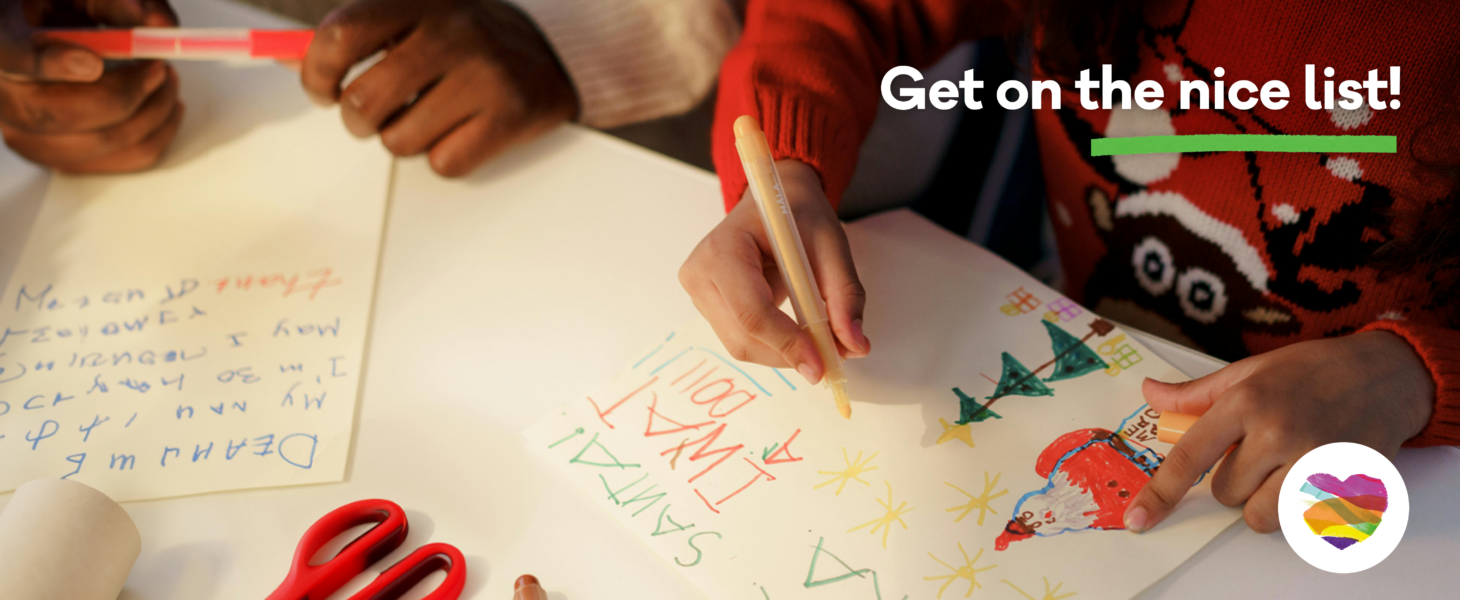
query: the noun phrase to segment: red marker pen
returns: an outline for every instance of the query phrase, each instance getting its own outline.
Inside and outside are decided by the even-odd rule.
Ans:
[[[85,47],[108,59],[224,60],[268,59],[273,60],[302,60],[314,35],[314,30],[190,29],[178,28],[137,28],[133,29],[89,30],[46,30],[37,34],[38,41],[57,40]]]

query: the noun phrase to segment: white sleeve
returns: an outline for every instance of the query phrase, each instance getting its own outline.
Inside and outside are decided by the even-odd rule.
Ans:
[[[579,121],[592,127],[607,128],[689,111],[705,97],[716,81],[721,62],[739,35],[740,27],[729,0],[510,0],[532,18],[557,53],[579,95],[581,110]]]

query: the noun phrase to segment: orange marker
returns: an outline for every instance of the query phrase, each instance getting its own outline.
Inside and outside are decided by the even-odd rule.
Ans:
[[[1160,442],[1172,444],[1177,443],[1197,420],[1199,416],[1167,411],[1162,413],[1158,420],[1157,427],[1157,438]]]
[[[757,119],[747,115],[737,119],[734,124],[736,147],[741,158],[750,190],[757,206],[779,269],[785,281],[790,301],[798,322],[811,338],[823,361],[824,368],[823,383],[833,394],[839,413],[848,420],[852,416],[846,386],[846,376],[825,305],[813,273],[772,156],[770,147]]]
[[[517,579],[514,586],[514,593],[513,600],[549,600],[547,595],[535,577],[529,574],[525,574]]]

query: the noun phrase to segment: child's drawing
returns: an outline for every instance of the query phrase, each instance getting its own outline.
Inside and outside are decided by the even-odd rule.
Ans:
[[[941,444],[955,439],[961,441],[971,448],[976,446],[972,439],[971,428],[965,424],[958,425],[950,424],[943,418],[938,419],[943,431],[936,443]],[[962,396],[961,391],[955,388],[954,391]]]
[[[962,510],[961,514],[955,518],[953,522],[959,522],[974,510],[980,510],[977,522],[980,526],[984,524],[986,513],[998,513],[989,505],[991,501],[1007,494],[1007,489],[994,492],[1001,474],[995,474],[991,481],[987,470],[984,474],[985,483],[982,493],[976,496],[951,483],[944,483],[966,496],[969,501],[965,504],[946,509],[947,513]]]
[[[1111,322],[1096,318],[1090,325],[1091,330],[1082,338],[1077,338],[1049,320],[1040,320],[1050,338],[1054,358],[1031,370],[1011,354],[1007,352],[1002,353],[1002,373],[993,393],[986,398],[988,402],[982,404],[959,388],[951,390],[958,396],[960,417],[952,427],[944,422],[944,432],[936,442],[940,444],[956,439],[964,440],[969,446],[973,445],[968,425],[990,419],[1002,419],[1001,415],[992,411],[991,406],[1000,399],[1009,396],[1052,396],[1056,393],[1048,384],[1076,378],[1098,371],[1107,371],[1111,367],[1086,343],[1093,337],[1107,335],[1115,329]],[[1052,367],[1049,376],[1041,379],[1038,374]]]
[[[1087,529],[1124,529],[1123,515],[1129,503],[1151,477],[1163,458],[1149,449],[1136,450],[1135,446],[1114,432],[1099,428],[1078,430],[1061,436],[1041,452],[1034,469],[1049,482],[1045,487],[1025,494],[1016,504],[1013,517],[996,540],[995,550],[1004,551],[1011,542],[1038,536],[1047,536]]]
[[[1041,301],[1031,293],[1026,291],[1022,286],[1005,296],[1009,303],[1000,307],[1001,312],[1009,316],[1017,316],[1031,312],[1041,305]]]
[[[1105,371],[1108,376],[1116,376],[1140,363],[1143,359],[1139,352],[1131,345],[1127,343],[1125,334],[1120,334],[1106,341],[1098,347],[1098,353],[1107,358],[1107,362],[1112,363]]]
[[[981,557],[984,549],[980,549],[971,560],[960,542],[957,546],[964,560],[964,564],[956,567],[940,559],[930,551],[928,555],[949,570],[951,574],[932,576],[925,576],[924,580],[930,581],[945,580],[938,590],[937,598],[941,598],[945,590],[953,583],[959,579],[965,579],[970,583],[964,597],[970,597],[975,589],[982,587],[977,578],[977,574],[994,568],[998,565],[990,565],[983,567],[977,567],[976,564]]]
[[[989,598],[1063,600],[1130,598],[1168,572],[1239,517],[1200,489],[1182,505],[1182,527],[1156,536],[1077,534],[1007,549],[1014,541],[1071,531],[1121,528],[1124,510],[1162,461],[1166,446],[1156,440],[1157,413],[1140,401],[1142,379],[1179,380],[1182,375],[1138,339],[981,250],[959,244],[970,256],[954,265],[956,280],[941,271],[908,269],[900,245],[932,243],[934,230],[911,228],[856,237],[867,280],[939,291],[936,303],[922,293],[895,295],[894,305],[878,304],[867,312],[884,350],[848,365],[855,411],[851,421],[838,417],[827,389],[781,381],[775,370],[730,359],[708,322],[693,320],[669,338],[659,335],[608,382],[555,411],[529,432],[529,440],[594,503],[600,505],[666,563],[716,600],[804,598],[883,600]]]
[[[842,449],[846,468],[842,471],[819,471],[820,474],[833,476],[832,478],[813,487],[814,490],[834,483],[839,482],[835,495],[839,496],[848,481],[855,480],[865,485],[870,485],[870,483],[860,478],[861,474],[877,469],[876,465],[868,467],[879,452],[874,452],[864,460],[862,458],[863,454],[861,450],[855,459],[850,458],[845,448]]]
[[[1053,322],[1068,322],[1083,314],[1084,312],[1083,308],[1068,298],[1061,298],[1052,302],[1047,306],[1048,310],[1044,313],[1043,317],[1046,321]]]
[[[1069,592],[1065,594],[1059,594],[1060,590],[1063,586],[1063,583],[1055,584],[1052,589],[1049,581],[1047,577],[1043,578],[1045,590],[1043,596],[1036,598],[1023,590],[1007,579],[1001,580],[1024,597],[1030,600],[1062,600],[1077,595],[1076,592]]]
[[[863,577],[872,571],[871,569],[855,569],[834,554],[824,548],[825,538],[819,538],[813,552],[804,587],[809,589],[839,582],[854,577]],[[816,578],[818,561],[823,554],[829,557],[846,570],[834,576],[828,576],[820,579]]]
[[[876,600],[882,600],[883,596],[877,571],[869,568],[855,569],[836,555],[824,548],[825,538],[819,538],[814,550],[806,578],[802,586],[808,589],[841,582],[855,577],[865,581],[869,575],[872,582],[872,591]],[[820,579],[816,579],[818,559],[823,555],[828,556],[846,571],[839,574]],[[769,595],[762,586],[763,597],[769,598]],[[908,596],[904,595],[900,600],[908,600]],[[888,596],[888,600],[892,600],[896,596]]]
[[[893,508],[893,492],[890,482],[886,482],[889,498],[885,501],[880,499],[876,500],[884,509],[884,514],[879,517],[848,530],[849,533],[866,527],[871,526],[870,533],[875,534],[879,528],[882,529],[882,548],[887,549],[887,539],[893,523],[900,524],[904,530],[908,529],[907,523],[902,519],[902,515],[915,509],[908,506],[906,500]]]

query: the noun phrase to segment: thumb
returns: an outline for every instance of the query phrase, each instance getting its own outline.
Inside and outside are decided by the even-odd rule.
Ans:
[[[1172,411],[1186,414],[1199,415],[1205,414],[1217,400],[1229,389],[1246,378],[1250,372],[1249,366],[1243,361],[1238,361],[1202,378],[1182,382],[1168,383],[1146,378],[1142,385],[1143,395],[1148,405],[1161,412]]]
[[[1126,509],[1124,516],[1124,524],[1128,530],[1138,533],[1148,530],[1161,522],[1173,511],[1189,489],[1204,475],[1243,434],[1240,417],[1231,410],[1219,408],[1196,422],[1182,439],[1168,452],[1151,478],[1138,492]]]
[[[22,11],[22,2],[11,2],[8,6],[0,7],[0,78],[21,81],[62,81],[85,82],[93,81],[101,76],[104,66],[101,57],[83,48],[39,38]]]
[[[104,70],[104,61],[100,56],[84,48],[61,42],[35,37],[29,28],[19,29],[6,27],[0,29],[0,77],[22,81],[90,82],[100,78]]]

